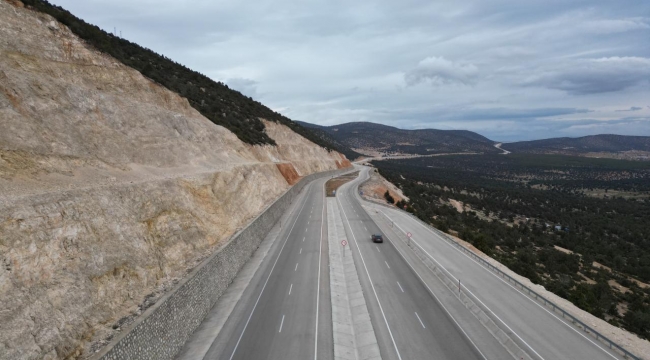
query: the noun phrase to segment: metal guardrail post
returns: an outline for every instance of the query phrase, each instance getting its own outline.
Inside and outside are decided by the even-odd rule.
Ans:
[[[606,343],[610,349],[614,349],[622,354],[625,359],[642,360],[641,359],[600,333],[588,326],[578,319],[551,301],[547,299],[519,281],[507,274],[461,245],[451,238],[430,225],[425,223],[418,218],[407,212],[406,214],[422,224],[447,241],[472,257],[479,260],[479,262],[497,274],[518,286],[534,296],[536,300],[542,299],[545,306],[550,306],[554,312],[559,310],[563,318],[568,318],[574,325],[578,324],[583,331],[594,336],[597,340]]]

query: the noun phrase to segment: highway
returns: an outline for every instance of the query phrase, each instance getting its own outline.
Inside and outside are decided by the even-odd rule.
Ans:
[[[372,233],[380,233],[379,229],[362,207],[356,196],[357,185],[368,176],[366,167],[358,179],[342,186],[337,195],[342,214],[359,274],[378,339],[383,359],[463,359],[512,358],[505,350],[476,320],[460,323],[453,319],[427,288],[388,239],[380,244],[373,243],[370,239]],[[480,334],[482,347],[477,346],[478,339],[471,339],[464,328],[471,326],[474,334]],[[437,288],[436,291],[449,292],[447,288]],[[430,273],[424,276],[434,276]]]
[[[608,351],[603,344],[584,334],[502,280],[404,212],[364,201],[358,195],[358,185],[368,177],[368,167],[361,167],[360,176],[337,190],[337,202],[383,359],[507,359],[512,357],[505,349],[424,265],[394,240],[385,236],[384,243],[376,244],[370,240],[370,235],[381,231],[365,210],[370,209],[394,222],[396,231],[411,232],[415,241],[456,279],[462,279],[464,291],[469,291],[498,317],[499,326],[516,336],[515,342],[534,359],[620,359],[618,355]],[[220,331],[203,341],[206,350],[197,355],[187,350],[185,359],[334,359],[327,239],[327,215],[324,198],[324,184],[327,179],[319,179],[306,186],[276,229],[266,254],[239,298]]]
[[[412,240],[422,247],[429,255],[457,279],[462,281],[464,290],[470,291],[499,318],[498,324],[502,329],[507,328],[516,334],[514,339],[532,358],[548,360],[555,359],[598,359],[609,360],[623,358],[619,355],[611,351],[602,343],[578,329],[524,294],[458,249],[406,213],[399,210],[373,204],[359,198],[355,191],[354,196],[357,202],[362,201],[366,207],[384,214],[395,224],[396,231],[412,233]]]
[[[213,341],[203,359],[300,359],[333,358],[332,351],[331,308],[329,294],[329,279],[327,271],[326,226],[326,214],[324,210],[324,182],[328,179],[319,179],[307,185],[292,207],[290,215],[261,265],[217,337]]]

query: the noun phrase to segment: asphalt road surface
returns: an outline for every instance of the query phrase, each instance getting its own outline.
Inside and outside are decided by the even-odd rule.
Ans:
[[[457,279],[500,319],[498,325],[502,328],[507,327],[514,333],[521,348],[534,358],[547,360],[558,359],[599,359],[608,360],[623,358],[609,349],[604,344],[573,326],[568,320],[563,320],[560,315],[549,310],[522,293],[520,289],[515,288],[452,245],[409,215],[399,210],[376,205],[363,201],[365,205],[384,213],[394,222],[396,231],[412,233],[412,240],[418,244],[443,267],[445,268]],[[354,197],[359,203],[359,196]],[[363,177],[366,171],[362,171]]]
[[[366,297],[383,358],[388,359],[484,359],[488,358],[463,329],[464,324],[457,323],[437,301],[387,238],[383,243],[376,244],[371,241],[371,234],[381,232],[362,207],[355,195],[358,183],[367,177],[367,168],[358,179],[341,187],[338,192],[339,205],[342,209],[343,220],[351,243],[356,265]],[[484,331],[484,335],[491,344],[491,354],[501,351],[501,358],[510,357],[489,333]]]
[[[326,214],[324,210],[324,178],[308,184],[292,209],[293,213],[282,227],[280,234],[218,336],[203,359],[303,359],[332,358],[331,306],[329,296],[329,285],[326,231]]]
[[[505,350],[475,319],[447,309],[433,293],[450,291],[442,286],[432,290],[415,270],[420,265],[409,262],[387,237],[381,245],[370,241],[371,234],[381,232],[361,204],[382,211],[395,223],[395,231],[409,231],[420,245],[455,277],[501,320],[500,326],[509,328],[517,337],[521,347],[535,359],[620,359],[618,355],[608,351],[603,344],[584,334],[500,279],[408,215],[396,210],[374,205],[361,200],[357,193],[357,185],[368,176],[368,168],[363,168],[359,178],[341,187],[336,195],[352,252],[383,359],[510,359]],[[212,342],[204,359],[333,359],[331,303],[329,285],[326,215],[324,197],[324,179],[319,179],[306,186],[291,208],[275,241],[217,337]]]

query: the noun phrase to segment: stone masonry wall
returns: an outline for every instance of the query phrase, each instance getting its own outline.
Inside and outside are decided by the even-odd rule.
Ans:
[[[244,229],[233,236],[229,243],[202,263],[184,280],[160,300],[92,359],[119,360],[147,359],[158,360],[173,359],[192,333],[201,323],[206,315],[254,252],[266,235],[306,184],[318,178],[342,173],[350,169],[340,169],[312,174],[303,178],[263,212]]]

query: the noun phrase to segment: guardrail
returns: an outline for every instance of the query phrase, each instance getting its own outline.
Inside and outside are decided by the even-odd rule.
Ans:
[[[445,233],[427,223],[410,213],[398,208],[379,203],[374,201],[370,201],[371,203],[399,211],[409,216],[441,237],[476,260],[485,267],[508,281],[528,293],[529,296],[549,307],[555,312],[559,312],[563,318],[569,319],[576,327],[580,328],[586,333],[594,337],[599,341],[606,345],[611,349],[617,351],[627,359],[640,360],[644,360],[635,355],[607,337],[594,329],[566,311],[559,306],[501,270],[462,245]],[[369,180],[369,178],[358,185],[360,186]],[[356,195],[360,197],[357,190]]]
[[[493,265],[484,259],[462,245],[445,233],[423,221],[410,213],[398,209],[428,228],[441,237],[476,260],[485,267],[526,292],[531,297],[549,307],[555,312],[559,312],[563,318],[569,319],[576,327],[580,328],[586,333],[594,337],[599,341],[603,343],[613,350],[617,351],[627,359],[640,360],[643,359],[635,355],[607,337],[594,329],[563,309],[558,305],[538,293]]]

